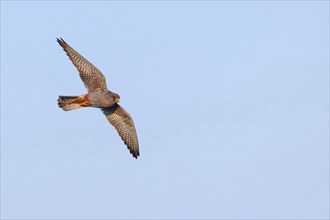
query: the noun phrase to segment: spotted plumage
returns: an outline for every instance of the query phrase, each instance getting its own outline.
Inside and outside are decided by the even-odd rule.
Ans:
[[[134,123],[129,113],[122,108],[118,103],[120,99],[119,95],[108,90],[104,75],[92,64],[71,47],[61,38],[56,40],[66,53],[74,65],[76,67],[83,82],[88,91],[87,94],[79,96],[59,96],[57,105],[65,111],[68,111],[84,107],[93,107],[100,108],[110,123],[114,126],[121,138],[124,142],[132,155],[136,158],[139,156],[139,146],[138,139]]]
[[[128,112],[125,111],[122,107],[117,104],[116,105],[110,108],[102,108],[103,113],[105,114],[108,120],[116,129],[118,133],[126,145],[132,147],[128,147],[129,150],[131,154],[135,157],[139,156],[139,146],[138,142],[137,135],[130,135],[132,134],[136,134],[136,130],[134,124],[134,123]]]

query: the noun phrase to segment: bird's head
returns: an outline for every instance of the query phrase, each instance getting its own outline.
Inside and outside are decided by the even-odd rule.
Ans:
[[[118,94],[111,92],[108,93],[108,94],[112,100],[112,101],[116,103],[120,101],[120,96]]]

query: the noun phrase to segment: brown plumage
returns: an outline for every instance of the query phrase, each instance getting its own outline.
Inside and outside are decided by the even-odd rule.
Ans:
[[[90,93],[91,92],[100,89],[104,91],[108,91],[105,78],[103,74],[92,64],[71,47],[61,38],[56,40],[63,49],[65,51],[69,58],[77,69],[83,82]]]
[[[132,155],[136,158],[140,155],[138,139],[134,123],[129,113],[122,108],[118,103],[120,99],[119,95],[108,90],[104,75],[92,64],[71,47],[61,38],[56,40],[66,53],[74,65],[76,67],[83,82],[88,91],[87,94],[79,96],[59,96],[57,105],[65,111],[68,111],[84,107],[95,107],[101,109],[110,123],[114,126],[121,138],[124,142]]]
[[[136,134],[136,130],[134,124],[134,123],[128,112],[123,109],[122,107],[117,104],[116,103],[113,107],[107,108],[102,108],[103,113],[104,113],[108,120],[116,129],[121,138],[127,146],[130,146],[128,148],[131,154],[136,158],[139,156],[139,146],[138,142],[137,135],[133,135],[131,134]]]

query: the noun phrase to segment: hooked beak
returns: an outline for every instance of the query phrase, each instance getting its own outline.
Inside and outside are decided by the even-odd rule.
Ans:
[[[120,100],[120,98],[116,97],[114,99],[115,102],[119,102]]]

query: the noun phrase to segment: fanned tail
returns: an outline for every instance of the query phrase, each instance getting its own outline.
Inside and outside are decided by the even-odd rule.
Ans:
[[[76,109],[83,107],[80,103],[73,103],[71,102],[80,96],[59,96],[58,101],[57,99],[58,103],[58,106],[64,110],[64,111],[68,111]]]

